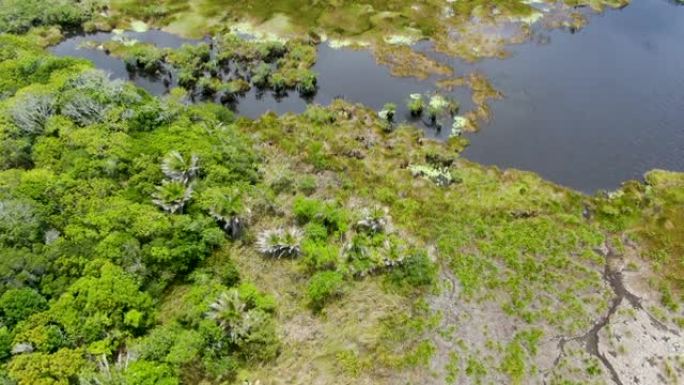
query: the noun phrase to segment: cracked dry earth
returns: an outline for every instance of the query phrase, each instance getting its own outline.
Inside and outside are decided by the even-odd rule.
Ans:
[[[442,277],[444,289],[429,300],[432,308],[443,315],[440,330],[434,338],[437,353],[430,369],[436,375],[426,384],[444,384],[443,379],[455,384],[540,384],[675,385],[684,383],[684,334],[675,324],[657,318],[653,313],[662,310],[657,292],[648,286],[647,279],[652,273],[647,264],[640,259],[634,245],[628,245],[622,255],[607,243],[598,252],[606,259],[602,275],[605,288],[611,296],[608,302],[608,309],[601,313],[597,313],[589,329],[574,335],[564,335],[548,325],[533,325],[543,329],[543,336],[538,345],[538,351],[528,358],[525,380],[513,380],[500,369],[505,352],[498,346],[493,347],[491,341],[500,341],[505,345],[517,331],[531,326],[525,322],[507,315],[495,299],[471,302],[460,299],[457,281],[447,268],[443,268]],[[490,368],[500,368],[479,373],[472,363],[454,362],[454,357],[476,357],[476,361]],[[628,264],[639,268],[626,269]]]

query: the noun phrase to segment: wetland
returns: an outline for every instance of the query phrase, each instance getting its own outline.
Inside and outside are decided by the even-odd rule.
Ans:
[[[41,0],[0,0],[0,384],[47,385],[537,384],[572,385],[680,384],[684,376],[684,185],[683,76],[684,5],[662,0],[427,0],[311,1],[289,0],[57,0],[47,8]]]

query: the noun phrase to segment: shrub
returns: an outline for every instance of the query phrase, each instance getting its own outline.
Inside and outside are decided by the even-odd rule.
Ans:
[[[294,181],[293,174],[288,171],[282,171],[275,176],[274,180],[270,183],[270,187],[273,192],[278,195],[284,193],[288,193],[292,192],[294,185]]]
[[[335,245],[314,241],[305,241],[302,246],[303,252],[303,256],[302,260],[308,271],[332,270],[336,269],[339,257],[339,250]]]
[[[307,238],[308,239],[316,241],[325,241],[328,237],[328,233],[327,228],[323,225],[319,223],[314,222],[310,222],[305,225],[304,229],[304,233]]]
[[[335,117],[332,112],[328,109],[319,105],[315,104],[310,104],[307,108],[303,114],[304,117],[313,123],[321,125],[326,124],[330,124],[335,121]]]
[[[42,224],[42,220],[35,206],[28,201],[8,200],[0,201],[0,244],[5,244],[8,246],[20,246],[27,245],[38,240],[40,236]]]
[[[315,274],[310,281],[307,290],[307,294],[309,302],[309,306],[315,311],[320,311],[329,303],[336,298],[340,297],[343,293],[344,282],[344,278],[341,273],[334,271],[323,271]]]
[[[319,200],[297,197],[293,203],[293,211],[296,219],[300,224],[304,224],[314,219],[317,215],[323,211],[324,203]]]
[[[300,224],[304,224],[309,222],[314,221],[323,225],[328,229],[328,233],[332,234],[337,232],[342,233],[346,231],[348,227],[348,219],[347,214],[343,209],[332,203],[325,203],[319,200],[300,197],[297,197],[293,204],[293,209],[295,217]]]
[[[110,79],[109,74],[99,70],[89,70],[80,73],[69,80],[61,90],[62,93],[75,94],[87,94],[100,103],[109,104],[109,103],[122,104],[128,107],[132,104],[136,104],[142,101],[142,97],[132,88],[127,87],[123,81]],[[70,93],[67,91],[77,91]]]
[[[317,78],[316,74],[312,71],[308,70],[304,70],[299,73],[297,77],[297,89],[300,94],[304,96],[311,96],[315,94],[317,90]]]
[[[388,280],[392,283],[398,286],[408,285],[412,287],[420,287],[429,286],[436,282],[437,274],[437,266],[432,262],[427,254],[423,251],[416,251],[404,259],[396,268],[392,269],[388,276]]]
[[[4,327],[0,327],[0,361],[3,361],[11,356],[12,344],[12,335],[6,326],[2,326]]]
[[[41,0],[0,0],[0,32],[22,33],[27,31],[32,27],[39,25],[60,25],[66,27],[72,27],[77,26],[87,20],[92,16],[93,12],[99,10],[99,5],[92,4],[88,7],[75,0],[57,0],[53,1],[48,4]]]
[[[356,227],[357,231],[364,232],[372,235],[373,234],[385,232],[389,222],[386,214],[385,210],[379,209],[364,209],[362,214],[362,218],[356,223]]]
[[[251,79],[253,85],[259,88],[266,88],[269,83],[269,79],[271,72],[271,67],[269,64],[262,62],[252,70],[252,74]]]
[[[316,178],[310,175],[306,175],[299,179],[297,188],[301,192],[306,195],[311,195],[316,191],[317,187]]]
[[[68,117],[81,126],[85,126],[103,121],[106,115],[108,107],[94,99],[87,94],[83,93],[78,93],[72,96],[62,107],[61,112],[62,114]]]
[[[47,300],[35,290],[30,288],[23,288],[19,289],[11,289],[5,292],[0,299],[0,311],[2,314],[3,323],[8,326],[12,326],[33,314],[47,309]]]
[[[436,167],[428,165],[410,165],[409,169],[414,177],[421,176],[426,178],[430,180],[440,186],[445,187],[452,184],[456,181],[448,168],[444,167]]]
[[[14,106],[10,110],[11,117],[13,122],[23,135],[32,136],[43,134],[42,133],[48,118],[54,113],[54,96],[46,94],[27,94],[16,101]]]

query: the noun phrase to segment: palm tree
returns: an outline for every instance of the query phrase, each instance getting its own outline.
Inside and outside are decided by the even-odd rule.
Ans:
[[[296,257],[300,255],[301,251],[300,244],[303,236],[301,230],[294,227],[286,229],[272,229],[263,231],[259,236],[257,242],[257,248],[262,254],[278,258],[285,257]]]
[[[358,231],[365,232],[371,234],[381,233],[384,232],[388,224],[388,221],[386,217],[386,211],[378,208],[370,210],[365,208],[363,211],[362,219],[356,223],[356,227]]]
[[[127,369],[130,358],[130,356],[127,351],[126,353],[120,353],[117,358],[117,361],[111,365],[105,355],[102,355],[98,360],[98,371],[82,374],[79,378],[79,385],[128,385],[129,383],[124,374]]]
[[[182,182],[173,180],[171,181],[164,180],[161,186],[157,186],[157,191],[152,195],[153,199],[153,203],[160,207],[167,212],[174,213],[181,212],[192,196],[193,190],[193,185],[187,185]]]
[[[243,215],[250,210],[245,210],[242,200],[242,195],[238,189],[227,193],[219,191],[208,192],[209,198],[208,209],[211,216],[220,224],[223,229],[230,237],[234,239],[238,238],[246,225],[247,219]]]
[[[198,156],[194,155],[187,159],[183,157],[181,153],[177,151],[172,151],[166,155],[162,161],[161,168],[166,177],[174,181],[178,181],[187,184],[192,179],[198,175],[200,169]]]
[[[269,321],[269,315],[262,310],[255,308],[249,308],[247,303],[241,298],[237,289],[233,288],[221,293],[215,302],[210,305],[210,309],[207,314],[207,317],[215,321],[224,330],[231,343],[239,344],[243,342],[253,333],[263,328]]]

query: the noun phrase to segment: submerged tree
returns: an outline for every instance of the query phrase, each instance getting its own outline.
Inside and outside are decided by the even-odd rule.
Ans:
[[[407,102],[407,106],[412,116],[420,116],[424,109],[424,100],[422,95],[418,93],[415,93],[410,95]]]

